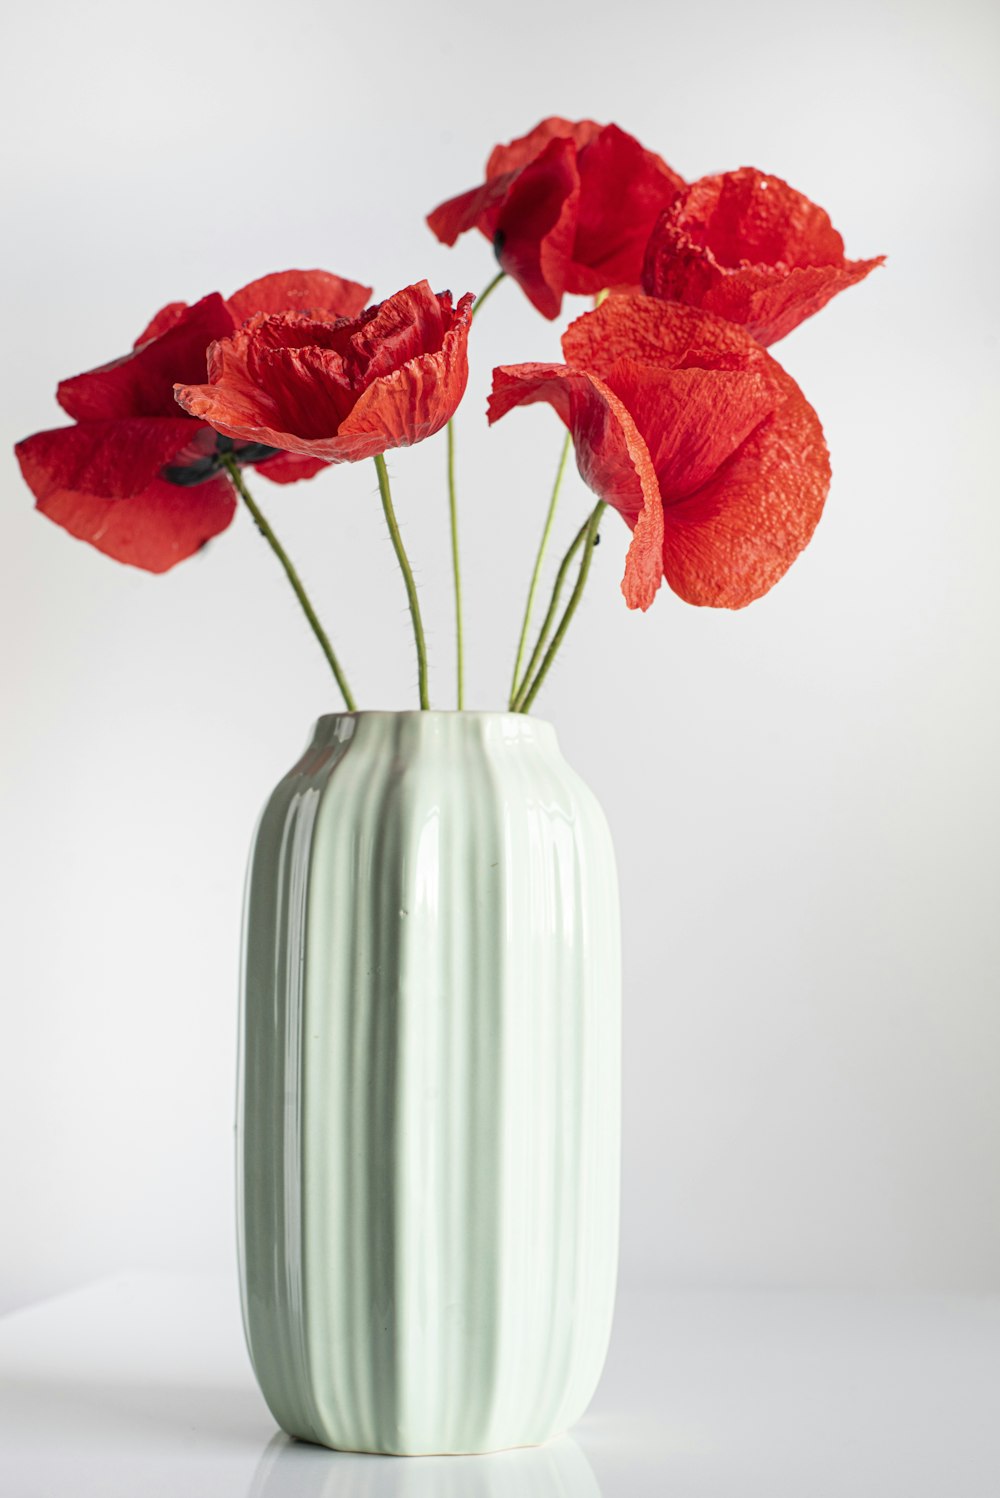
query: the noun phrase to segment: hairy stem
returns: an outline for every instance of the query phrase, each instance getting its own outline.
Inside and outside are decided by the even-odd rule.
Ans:
[[[383,509],[392,542],[404,579],[413,626],[418,664],[419,701],[421,710],[429,710],[427,658],[426,644],[415,581],[398,526],[392,501],[388,475],[383,454],[379,454],[374,457]]]
[[[231,454],[222,456],[222,464],[227,471],[234,488],[247,507],[260,533],[268,543],[283,568],[311,628],[331,668],[349,711],[357,711],[356,703],[329,639],[323,628],[294,566],[247,487],[238,464]]]

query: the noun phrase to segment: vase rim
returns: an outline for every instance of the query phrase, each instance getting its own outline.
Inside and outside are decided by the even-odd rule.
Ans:
[[[381,718],[409,718],[421,720],[444,719],[509,719],[525,725],[533,724],[553,726],[550,720],[537,715],[498,709],[363,709],[351,711],[345,709],[318,715],[318,721],[329,721],[342,719]]]
[[[335,712],[321,715],[314,723],[313,742],[343,742],[356,738],[369,742],[390,742],[414,746],[421,743],[440,742],[456,743],[470,739],[502,743],[557,747],[557,737],[554,725],[545,719],[517,712],[464,710],[413,710],[371,710]]]

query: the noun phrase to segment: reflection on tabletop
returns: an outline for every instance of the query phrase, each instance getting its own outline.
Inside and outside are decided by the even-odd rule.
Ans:
[[[601,1498],[601,1491],[585,1454],[572,1439],[564,1435],[540,1447],[519,1449],[486,1455],[398,1457],[335,1452],[278,1435],[269,1443],[259,1462],[247,1498]]]

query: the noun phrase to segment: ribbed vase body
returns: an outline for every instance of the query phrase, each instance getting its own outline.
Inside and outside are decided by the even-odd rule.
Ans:
[[[277,787],[258,823],[246,892],[239,1104],[240,1248],[244,1319],[257,1380],[278,1423],[292,1435],[341,1449],[406,1454],[482,1451],[540,1443],[581,1416],[599,1379],[610,1330],[617,1262],[620,1110],[620,967],[617,881],[607,824],[594,797],[561,757],[552,727],[519,714],[364,713],[320,718],[307,753]]]

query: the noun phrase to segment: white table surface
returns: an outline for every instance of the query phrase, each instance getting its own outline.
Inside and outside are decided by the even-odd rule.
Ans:
[[[136,1274],[106,1280],[0,1318],[0,1495],[4,1498],[344,1498],[684,1498],[934,1498],[1000,1498],[1000,1298],[785,1294],[621,1294],[607,1373],[589,1413],[571,1432],[542,1448],[483,1457],[406,1459],[343,1455],[289,1441],[276,1430],[255,1386],[244,1351],[235,1286],[230,1281]]]

